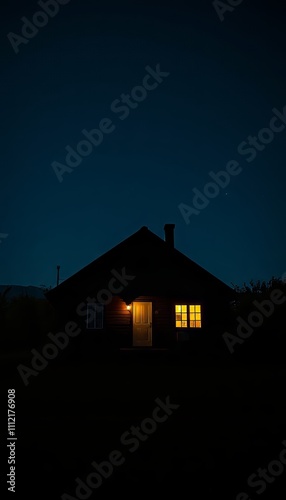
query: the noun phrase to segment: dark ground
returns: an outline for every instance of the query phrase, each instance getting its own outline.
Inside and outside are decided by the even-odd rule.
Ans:
[[[25,387],[17,371],[18,362],[29,365],[29,357],[1,364],[11,387],[16,388],[17,480],[17,493],[12,498],[46,499],[60,499],[65,492],[75,498],[76,477],[84,479],[93,470],[91,463],[107,460],[110,452],[117,449],[123,452],[126,461],[90,495],[82,498],[103,498],[121,494],[126,498],[149,494],[203,499],[212,498],[240,500],[239,493],[246,492],[251,500],[258,498],[283,499],[286,492],[286,470],[260,495],[247,485],[247,478],[261,467],[267,467],[272,460],[278,459],[283,446],[281,441],[286,439],[286,408],[285,393],[286,367],[281,355],[278,363],[257,361],[242,363],[231,356],[205,355],[201,353],[176,354],[160,351],[151,354],[128,352],[108,356],[100,355],[84,359],[72,352],[68,352],[53,361],[38,376],[29,378],[29,385]],[[133,454],[120,441],[121,435],[133,425],[138,425],[147,417],[151,417],[158,397],[165,402],[167,396],[180,407],[163,423],[158,424],[158,428]]]

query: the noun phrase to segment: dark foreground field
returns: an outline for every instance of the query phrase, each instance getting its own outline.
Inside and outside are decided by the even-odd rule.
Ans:
[[[11,498],[45,499],[104,498],[121,495],[125,498],[150,495],[164,496],[168,493],[178,498],[194,498],[198,500],[208,498],[243,500],[260,498],[283,499],[286,492],[286,471],[277,470],[276,476],[271,475],[271,483],[257,477],[253,479],[256,486],[248,486],[247,479],[279,458],[286,435],[286,367],[281,356],[279,363],[248,363],[196,355],[169,354],[166,350],[150,353],[122,352],[112,356],[100,355],[86,359],[74,355],[62,357],[52,362],[36,377],[31,376],[26,388],[17,371],[17,359],[2,364],[6,380],[8,375],[10,385],[16,389],[16,433],[18,438],[16,452],[17,463],[16,492]],[[76,477],[84,481],[93,470],[92,463],[106,461],[113,450],[119,450],[123,462],[94,490],[81,489],[76,497]],[[121,442],[122,435],[151,417],[158,399],[178,406],[155,430],[149,420],[150,435],[144,440]],[[28,358],[21,361],[28,366]]]

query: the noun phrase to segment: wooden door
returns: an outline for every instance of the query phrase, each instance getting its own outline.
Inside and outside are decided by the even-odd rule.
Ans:
[[[152,346],[152,302],[133,302],[133,346]]]

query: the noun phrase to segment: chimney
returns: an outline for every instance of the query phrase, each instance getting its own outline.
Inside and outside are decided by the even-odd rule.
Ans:
[[[165,224],[164,228],[165,234],[165,241],[170,248],[174,248],[174,232],[175,224]]]

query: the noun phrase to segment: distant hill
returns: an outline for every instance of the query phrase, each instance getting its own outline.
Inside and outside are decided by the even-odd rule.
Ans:
[[[24,296],[33,297],[38,299],[47,300],[42,289],[40,287],[30,286],[8,285],[0,285],[0,294],[1,294],[8,288],[9,290],[6,295],[6,298],[11,300],[11,299]]]

